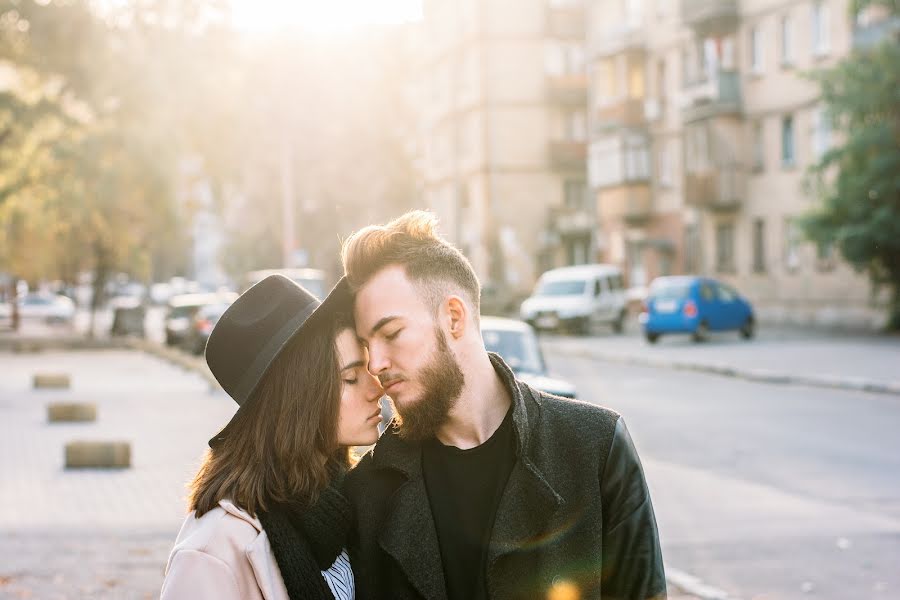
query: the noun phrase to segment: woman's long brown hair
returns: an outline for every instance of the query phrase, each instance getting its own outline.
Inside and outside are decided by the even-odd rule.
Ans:
[[[328,461],[348,462],[348,449],[338,447],[337,436],[341,386],[335,337],[341,326],[334,319],[322,319],[317,323],[310,323],[288,343],[276,359],[253,394],[252,400],[236,417],[227,437],[214,448],[206,451],[201,467],[189,486],[189,506],[198,517],[215,508],[220,500],[228,499],[254,516],[276,504],[292,501],[313,502],[329,480]]]

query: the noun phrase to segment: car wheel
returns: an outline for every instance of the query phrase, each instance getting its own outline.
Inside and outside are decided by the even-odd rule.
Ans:
[[[624,322],[626,316],[623,310],[613,322],[612,326],[614,333],[619,334],[623,333],[624,327]]]
[[[569,332],[575,335],[582,336],[587,335],[589,330],[589,319],[585,318],[577,318],[579,319],[574,319],[568,324],[567,328]]]
[[[651,344],[655,344],[659,339],[660,335],[656,333],[645,332],[645,337],[647,341]]]
[[[698,325],[692,336],[693,341],[698,342],[703,342],[709,340],[709,329],[708,325],[705,321],[701,321]]]
[[[750,316],[744,324],[740,329],[740,334],[743,339],[748,340],[753,338],[755,334],[755,323],[754,319]]]

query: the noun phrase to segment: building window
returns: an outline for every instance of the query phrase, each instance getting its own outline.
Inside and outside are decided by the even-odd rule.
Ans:
[[[757,121],[752,124],[752,140],[753,166],[754,171],[763,171],[765,168],[765,144],[763,122]]]
[[[780,24],[781,40],[781,61],[783,66],[792,66],[794,61],[793,50],[793,42],[792,23],[791,18],[787,15],[782,17]]]
[[[616,71],[614,62],[609,57],[596,63],[594,74],[594,80],[596,104],[599,106],[608,105],[617,99],[620,94],[617,83]]]
[[[827,55],[830,49],[830,14],[828,5],[824,1],[820,1],[813,4],[812,9],[812,49],[813,55],[819,57]]]
[[[684,269],[687,274],[696,273],[700,271],[701,246],[699,232],[697,225],[693,223],[685,226],[684,253]]]
[[[567,207],[575,209],[581,209],[585,208],[587,199],[585,182],[577,180],[566,180],[564,183],[564,202]]]
[[[795,163],[794,128],[794,121],[793,116],[784,116],[782,120],[782,165],[786,167],[793,167]]]
[[[813,113],[812,140],[811,144],[814,156],[818,160],[831,148],[831,121],[829,116],[822,107],[817,107]]]
[[[753,272],[758,273],[763,273],[766,271],[765,248],[765,221],[762,219],[755,219],[753,225]]]
[[[650,179],[650,159],[647,139],[642,136],[628,136],[625,141],[625,177],[627,181],[646,180]]]
[[[670,187],[674,184],[673,170],[670,144],[668,140],[662,139],[660,143],[658,151],[658,182],[661,187]]]
[[[723,223],[716,226],[716,270],[721,273],[729,273],[734,272],[734,225],[730,223]]]
[[[563,139],[578,142],[585,141],[587,137],[587,118],[585,110],[576,110],[574,111],[566,111],[563,115]]]
[[[646,96],[645,86],[644,68],[642,64],[632,64],[628,66],[628,93],[630,98],[637,99],[642,99]]]
[[[785,267],[787,271],[792,272],[796,271],[800,265],[799,249],[800,241],[800,231],[796,222],[793,218],[787,217],[784,222],[784,251]]]
[[[754,74],[762,74],[764,71],[764,46],[761,25],[757,24],[751,28],[750,35],[750,71]]]

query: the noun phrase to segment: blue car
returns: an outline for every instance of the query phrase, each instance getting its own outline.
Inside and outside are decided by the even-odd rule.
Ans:
[[[708,278],[689,276],[672,276],[656,278],[650,287],[644,310],[640,317],[646,340],[654,344],[662,334],[675,333],[690,333],[695,341],[702,341],[708,338],[710,331],[738,330],[744,339],[751,339],[755,332],[755,320],[752,305],[731,287],[721,282]]]

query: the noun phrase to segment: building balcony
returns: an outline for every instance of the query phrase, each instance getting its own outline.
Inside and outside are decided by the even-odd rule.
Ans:
[[[646,102],[642,99],[623,99],[612,103],[597,107],[594,113],[594,124],[597,130],[602,130],[621,128],[642,128],[646,123]]]
[[[736,29],[740,19],[739,0],[681,0],[681,18],[684,24],[693,29],[700,35],[704,35],[730,32]]]
[[[732,71],[719,71],[713,75],[693,83],[689,83],[682,91],[681,100],[682,112],[685,122],[693,122],[721,115],[738,114],[742,113],[742,99],[739,73]]]
[[[552,38],[570,40],[584,40],[586,31],[585,24],[586,23],[584,5],[571,5],[569,6],[547,6],[546,29],[547,35]]]
[[[590,233],[595,229],[597,225],[595,216],[593,212],[587,208],[563,205],[563,206],[552,207],[550,215],[552,229],[557,233],[561,235],[574,235]]]
[[[731,211],[739,208],[746,193],[746,179],[743,170],[737,165],[716,167],[712,170],[700,172],[685,172],[684,189],[685,203],[695,207],[715,211]]]
[[[587,104],[588,90],[588,79],[586,74],[568,74],[566,75],[548,75],[546,78],[546,92],[548,101],[555,104],[559,104],[571,106],[584,106]]]
[[[652,216],[652,191],[648,180],[641,182],[633,182],[618,186],[601,190],[598,195],[598,205],[601,218],[605,221],[621,220],[633,225],[637,225],[647,222]]]
[[[871,50],[883,42],[889,40],[895,43],[900,43],[900,16],[883,18],[875,22],[856,26],[853,32],[853,47],[860,50]]]
[[[645,51],[646,45],[646,35],[642,28],[632,25],[620,25],[600,31],[589,37],[590,41],[587,50],[589,57],[593,59],[606,57],[624,53],[641,53]]]
[[[548,147],[549,161],[551,166],[556,169],[567,170],[585,170],[587,157],[587,143],[583,141],[567,140],[557,140],[549,142]]]

